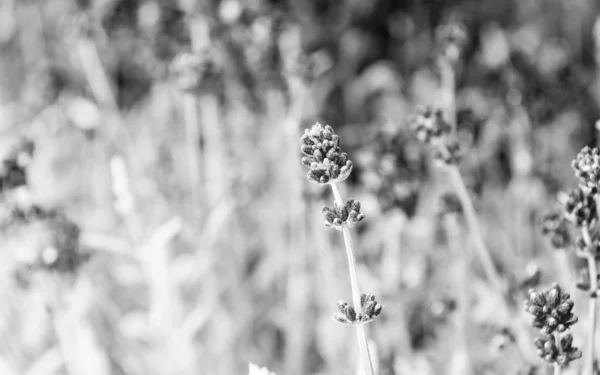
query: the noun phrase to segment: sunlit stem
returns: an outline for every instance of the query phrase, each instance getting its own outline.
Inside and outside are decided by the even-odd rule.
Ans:
[[[362,308],[360,291],[358,283],[356,265],[356,261],[351,233],[348,228],[344,228],[343,233],[348,263],[351,285],[353,302],[354,308],[357,313],[361,311]],[[360,351],[364,359],[365,373],[371,375],[375,375],[371,357],[369,351],[365,330],[363,324],[357,324],[356,326],[358,343]],[[344,202],[341,196],[338,188],[335,183],[330,183],[335,201],[338,206],[344,206]]]

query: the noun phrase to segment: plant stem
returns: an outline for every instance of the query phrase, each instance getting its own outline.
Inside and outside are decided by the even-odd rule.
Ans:
[[[589,328],[588,332],[588,352],[584,367],[584,374],[590,375],[594,374],[595,335],[596,329],[596,315],[597,305],[596,307],[598,284],[598,273],[595,256],[592,252],[592,242],[589,230],[586,226],[583,226],[581,230],[583,239],[588,249],[583,256],[587,259],[590,282],[590,287],[588,319]]]
[[[454,353],[464,353],[467,362],[464,368],[465,374],[473,374],[471,359],[469,355],[468,345],[469,327],[469,308],[470,298],[469,294],[470,286],[470,278],[468,265],[470,260],[470,255],[462,243],[460,230],[456,214],[446,214],[443,220],[446,234],[448,238],[448,242],[449,248],[454,259],[454,263],[451,269],[457,274],[455,286],[458,292],[458,304],[456,318],[456,328],[458,332],[458,338]]]
[[[197,211],[199,202],[198,193],[200,177],[200,171],[199,162],[200,158],[199,145],[200,133],[198,121],[197,99],[193,94],[187,93],[183,93],[183,110],[186,140],[186,157],[188,165],[190,195],[192,206],[192,214]]]
[[[361,296],[357,278],[356,263],[352,238],[349,228],[344,228],[343,233],[348,263],[351,285],[354,308],[356,312],[360,312],[362,307],[361,304]],[[366,370],[366,374],[375,375],[372,362],[368,347],[368,343],[363,324],[357,324],[356,326],[358,343],[360,351],[364,353],[363,358],[364,358],[363,362]],[[338,188],[335,183],[330,183],[331,187],[337,206],[343,206],[344,202],[341,196]]]
[[[463,208],[465,219],[470,230],[470,234],[476,251],[483,268],[486,276],[500,294],[504,297],[504,287],[500,276],[494,265],[488,249],[484,242],[475,209],[463,179],[457,166],[453,165],[449,167],[449,174],[453,185]]]
[[[555,331],[556,332],[553,332],[554,339],[555,337],[556,346],[560,355],[562,352],[562,347],[560,341],[560,335],[559,333]],[[556,363],[554,365],[554,375],[560,375],[561,373],[562,368],[560,364]]]
[[[561,373],[561,366],[557,364],[555,364],[554,367],[554,375],[560,375]]]
[[[452,184],[461,203],[461,205],[477,255],[482,266],[486,277],[492,285],[499,299],[501,311],[497,312],[512,330],[516,338],[516,344],[521,354],[525,356],[529,361],[535,360],[535,356],[527,343],[529,338],[524,330],[522,330],[518,323],[513,317],[514,316],[506,302],[506,290],[499,274],[495,267],[489,251],[484,241],[474,206],[460,172],[456,165],[450,165],[448,170]]]

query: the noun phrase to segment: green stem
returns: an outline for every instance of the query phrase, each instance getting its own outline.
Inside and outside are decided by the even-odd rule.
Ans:
[[[356,262],[353,243],[351,234],[349,228],[344,228],[343,233],[348,263],[351,285],[354,308],[356,312],[360,312],[362,307],[361,304],[361,296],[357,277]],[[361,353],[364,353],[364,363],[366,374],[374,375],[375,374],[368,346],[365,330],[363,324],[357,324],[356,326],[358,343]],[[338,188],[335,183],[330,183],[335,201],[338,206],[344,206],[344,202],[341,196]]]

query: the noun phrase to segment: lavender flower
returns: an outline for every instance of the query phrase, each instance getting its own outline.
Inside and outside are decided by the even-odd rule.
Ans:
[[[376,302],[374,294],[361,294],[361,312],[356,312],[355,309],[343,300],[338,301],[337,305],[340,313],[334,314],[333,318],[340,323],[351,325],[368,323],[374,320],[374,318],[380,314],[383,308],[383,306]]]
[[[353,165],[346,153],[340,151],[340,138],[329,125],[323,126],[318,122],[309,129],[306,129],[304,134],[301,138],[301,152],[304,155],[301,160],[303,165],[309,168],[307,175],[308,180],[320,184],[335,183],[343,181],[350,175]]]
[[[538,355],[550,364],[556,364],[562,367],[574,360],[582,357],[582,352],[576,347],[572,346],[573,338],[571,334],[567,334],[560,338],[560,349],[557,345],[557,341],[554,335],[549,335],[536,338],[534,342],[535,346],[536,346]]]
[[[600,185],[600,150],[597,148],[590,148],[589,146],[585,146],[578,154],[572,164],[572,168],[574,169],[576,177],[579,178],[580,184],[589,188],[597,190]]]
[[[325,218],[325,225],[328,227],[333,227],[334,229],[341,230],[344,228],[351,228],[359,222],[364,219],[365,215],[360,212],[360,202],[352,200],[348,200],[344,206],[339,206],[334,203],[334,208],[323,207],[323,214]]]
[[[525,310],[534,316],[531,325],[542,330],[539,331],[544,334],[550,334],[556,331],[563,332],[579,320],[571,311],[574,304],[570,297],[570,293],[564,293],[558,284],[554,284],[549,290],[538,293],[530,289],[528,298],[525,302]]]

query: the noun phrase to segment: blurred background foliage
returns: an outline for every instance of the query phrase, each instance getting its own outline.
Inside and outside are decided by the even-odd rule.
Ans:
[[[327,191],[309,185],[300,164],[299,139],[302,130],[316,121],[332,125],[341,136],[343,146],[356,166],[343,195],[361,201],[366,218],[356,229],[361,286],[387,306],[369,331],[380,374],[468,374],[543,373],[520,359],[505,323],[497,319],[495,299],[476,259],[468,264],[470,325],[461,339],[456,326],[457,288],[456,260],[442,216],[453,200],[439,200],[450,189],[424,150],[407,131],[406,118],[417,104],[435,105],[456,116],[457,131],[466,154],[461,166],[478,209],[484,234],[498,268],[511,292],[515,320],[529,333],[521,303],[527,288],[557,280],[573,293],[579,316],[585,294],[575,291],[573,277],[577,261],[573,255],[553,251],[539,234],[539,217],[556,205],[556,193],[575,182],[569,163],[584,144],[596,144],[600,88],[600,24],[596,23],[600,4],[592,0],[405,0],[278,1],[256,0],[1,0],[0,5],[0,147],[4,158],[1,227],[0,373],[7,374],[244,374],[250,360],[283,375],[355,374],[356,345],[351,330],[332,321],[336,300],[351,297],[341,237],[325,229],[319,208],[333,200]],[[461,25],[465,32],[461,54],[448,73],[438,57],[448,49],[445,25]],[[459,219],[456,233],[461,247],[469,248],[466,228]],[[35,257],[54,267],[31,266]]]

